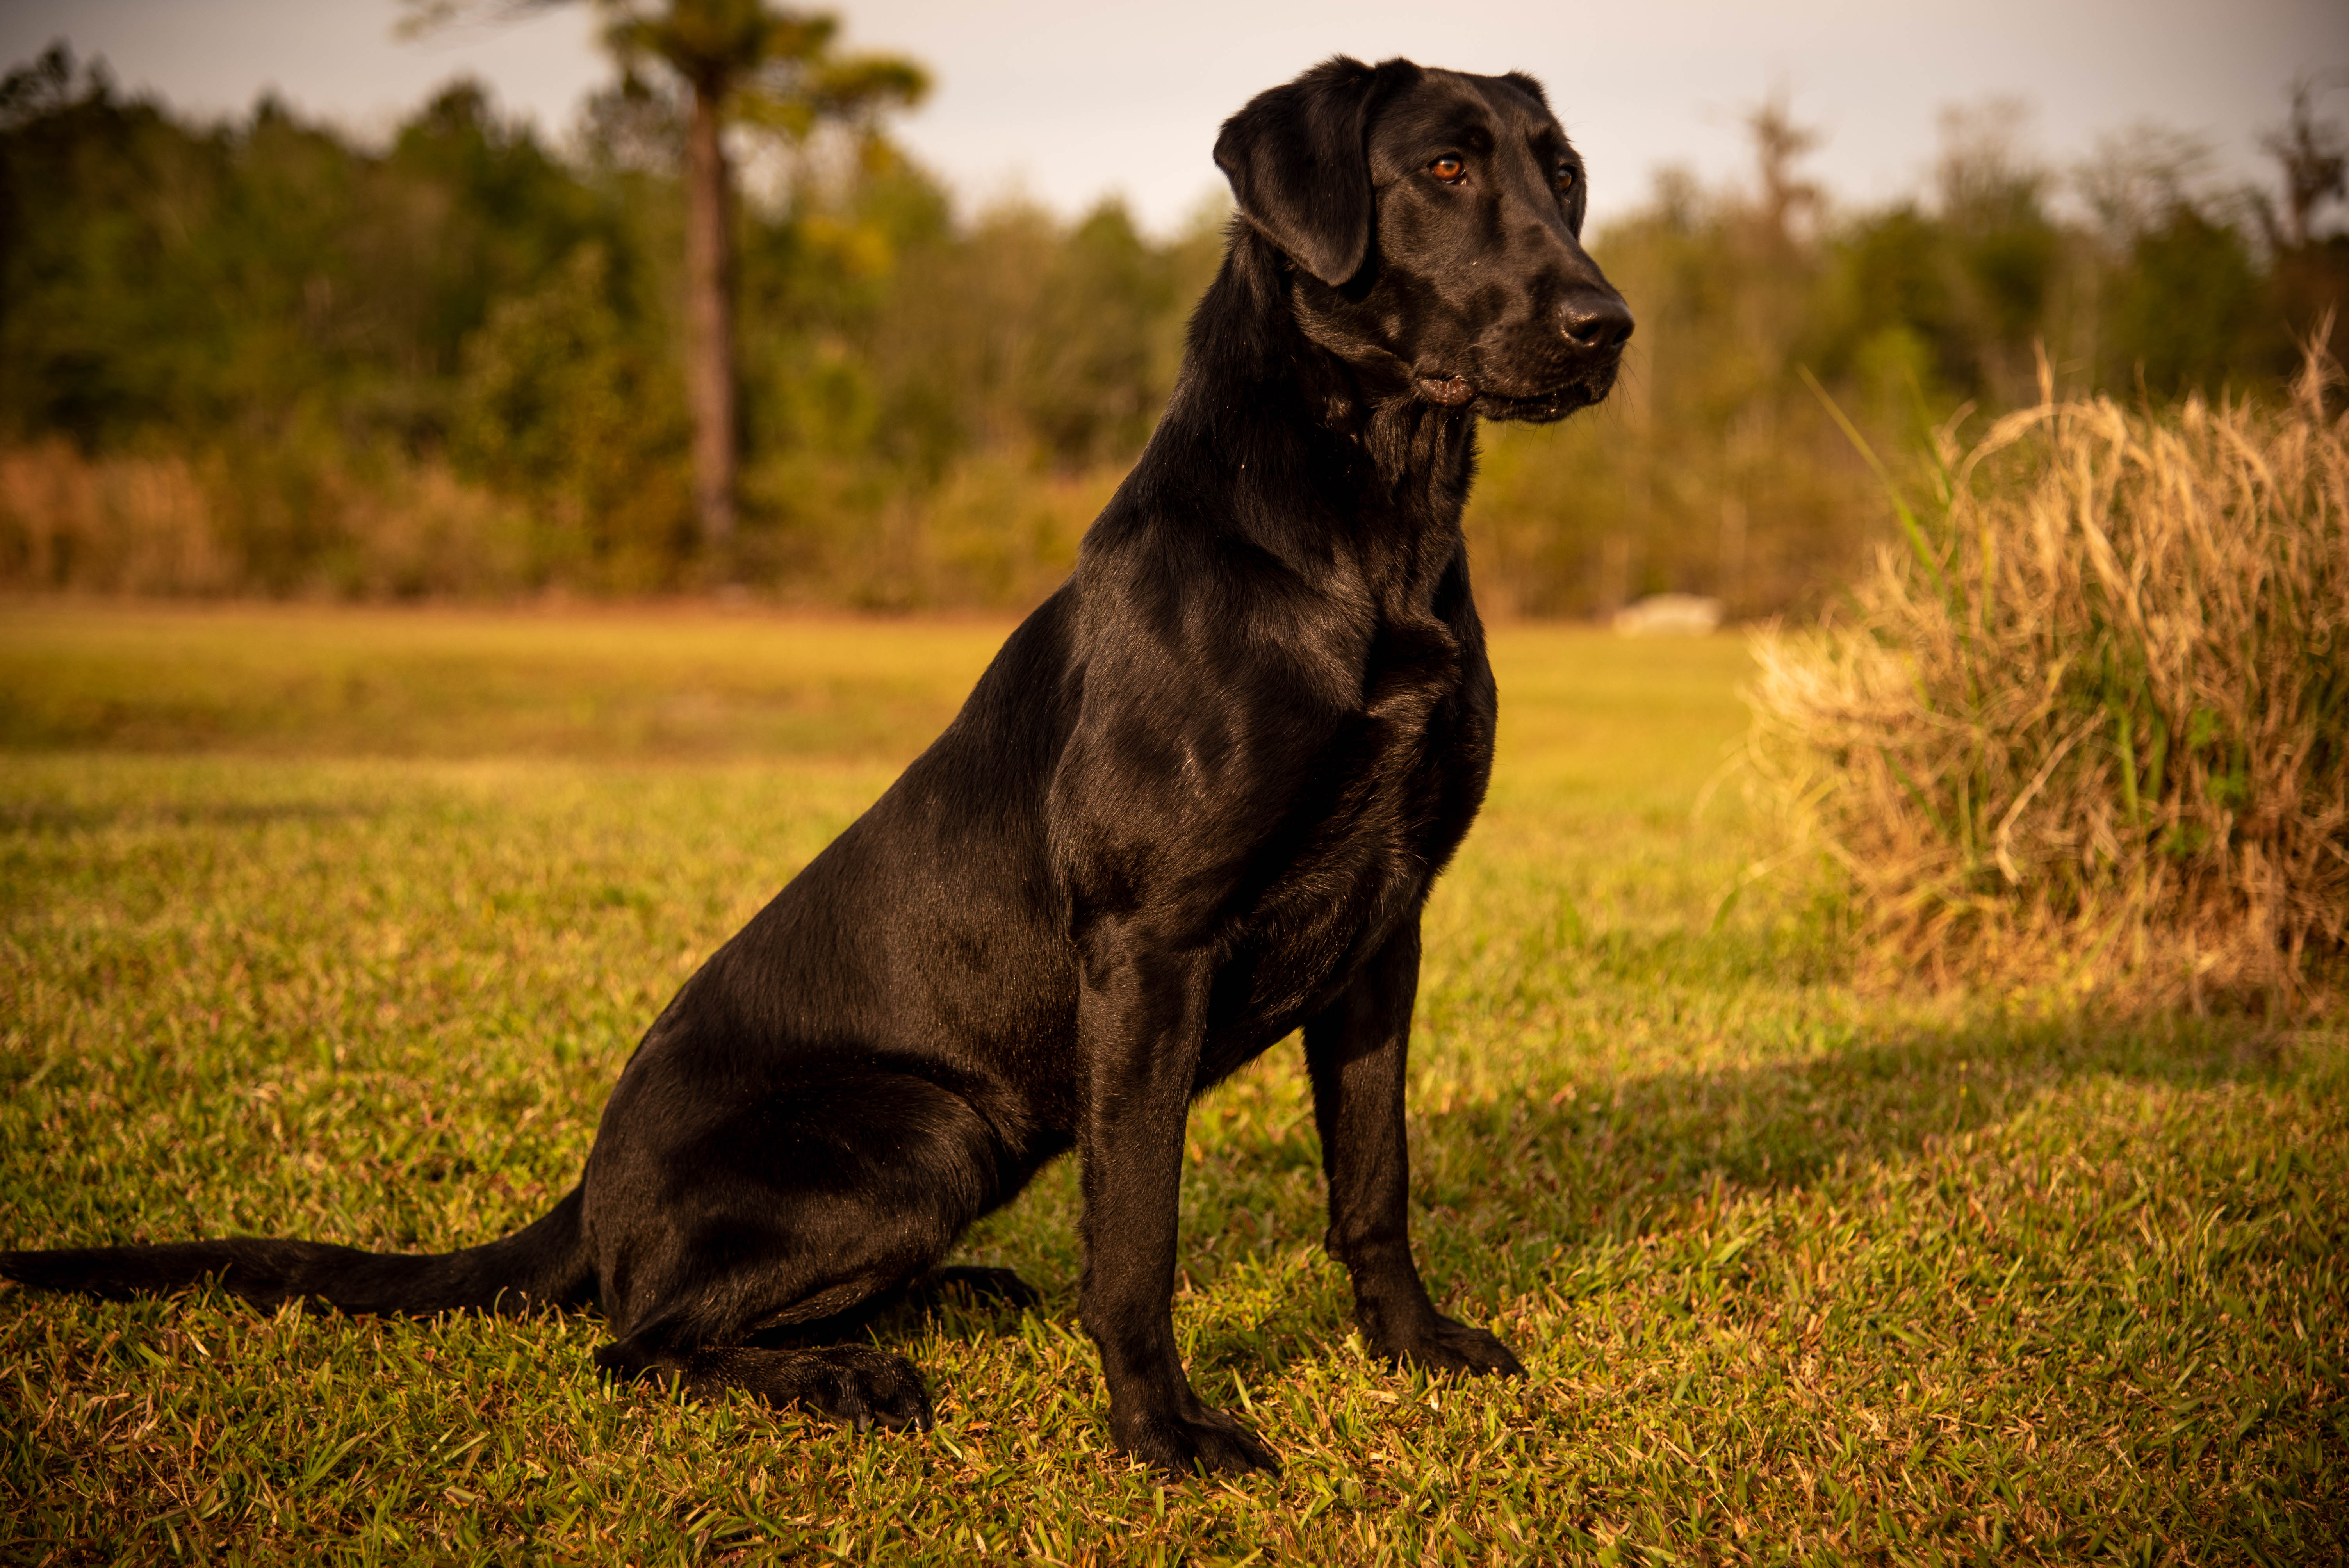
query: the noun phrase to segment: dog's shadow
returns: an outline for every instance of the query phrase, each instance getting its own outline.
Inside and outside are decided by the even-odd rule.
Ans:
[[[1595,1084],[1561,1076],[1507,1101],[1468,1104],[1412,1118],[1415,1249],[1441,1306],[1473,1320],[1575,1268],[1580,1256],[1681,1222],[1695,1207],[1803,1188],[1844,1167],[1905,1161],[2015,1116],[2046,1096],[2101,1078],[2196,1088],[2280,1081],[2292,1070],[2290,1038],[2246,1019],[2069,1017],[1882,1034],[1790,1059],[1730,1069],[1657,1074]],[[1318,1254],[1324,1224],[1318,1146],[1308,1132],[1302,1150],[1296,1139],[1237,1139],[1206,1170],[1187,1172],[1176,1314],[1203,1392],[1226,1371],[1252,1380],[1280,1375],[1294,1363],[1350,1354],[1351,1296],[1342,1271]],[[1022,1310],[1074,1326],[1078,1202],[1072,1171],[1049,1172],[1019,1203],[1046,1207],[982,1231],[970,1251],[1006,1264],[1039,1291],[1035,1301],[957,1285],[894,1300],[871,1318],[871,1332],[885,1342],[931,1334],[965,1342],[1017,1331]]]

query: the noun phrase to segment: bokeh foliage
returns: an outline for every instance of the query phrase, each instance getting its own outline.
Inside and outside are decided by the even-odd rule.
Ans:
[[[559,152],[471,82],[449,86],[377,146],[263,101],[243,119],[208,124],[117,88],[58,47],[0,85],[0,581],[26,588],[364,596],[657,592],[709,580],[694,527],[681,364],[679,101],[634,77],[595,99]],[[1801,174],[1812,137],[1776,105],[1751,116],[1758,165],[1745,189],[1714,190],[1667,170],[1646,202],[1591,239],[1640,318],[1626,382],[1611,403],[1560,430],[1495,430],[1471,526],[1488,596],[1504,609],[1587,614],[1662,588],[1717,593],[1740,614],[1806,608],[1856,570],[1886,519],[1881,495],[1796,372],[1808,368],[1888,451],[1908,449],[1965,402],[1991,416],[2030,401],[2040,345],[2065,391],[2268,395],[2349,274],[2349,237],[2328,233],[2324,151],[2340,139],[2302,94],[2284,209],[2198,181],[2192,144],[2146,131],[2064,175],[2018,151],[2003,108],[1951,117],[1931,189],[1879,209],[1840,209]],[[1017,201],[971,212],[871,127],[747,153],[738,233],[743,480],[733,578],[796,601],[904,607],[1030,603],[1064,571],[1084,526],[1145,438],[1177,370],[1184,321],[1220,253],[1220,206],[1171,240],[1143,234],[1113,201],[1071,223]]]

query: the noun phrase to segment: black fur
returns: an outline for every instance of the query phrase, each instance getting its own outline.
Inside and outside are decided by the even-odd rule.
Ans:
[[[1190,1099],[1300,1026],[1330,1179],[1329,1250],[1351,1271],[1365,1336],[1386,1357],[1467,1373],[1521,1369],[1496,1338],[1437,1314],[1409,1253],[1403,1094],[1423,900],[1478,810],[1489,770],[1496,704],[1460,530],[1479,416],[1550,420],[1606,396],[1630,317],[1579,245],[1580,165],[1531,81],[1336,59],[1257,98],[1226,125],[1216,150],[1240,201],[1225,264],[1194,317],[1185,365],[1163,424],[1087,539],[1071,579],[1012,634],[955,721],[898,781],[692,977],[653,1025],[611,1095],[578,1190],[510,1239],[443,1257],[386,1256],[288,1240],[0,1253],[0,1273],[32,1286],[111,1295],[177,1289],[206,1277],[264,1305],[299,1296],[357,1311],[414,1313],[596,1302],[611,1321],[605,1369],[806,1404],[855,1422],[926,1423],[922,1383],[903,1357],[823,1339],[935,1265],[972,1220],[1011,1199],[1044,1162],[1074,1147],[1083,1161],[1081,1319],[1101,1350],[1117,1442],[1167,1470],[1278,1468],[1244,1425],[1194,1396],[1169,1322],[1182,1153]]]

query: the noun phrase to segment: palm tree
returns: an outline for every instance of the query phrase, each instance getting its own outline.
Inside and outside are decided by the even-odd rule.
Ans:
[[[915,105],[927,92],[928,76],[918,65],[897,57],[833,55],[838,22],[832,14],[788,12],[759,0],[592,0],[605,15],[604,40],[631,79],[647,65],[670,77],[688,99],[685,149],[687,378],[693,423],[695,510],[710,566],[730,576],[738,461],[732,284],[731,174],[724,138],[730,123],[764,131],[796,146],[827,125],[869,129],[881,113]],[[474,6],[462,0],[405,0],[407,32],[427,29]],[[490,0],[489,8],[511,15],[536,10],[564,0]]]

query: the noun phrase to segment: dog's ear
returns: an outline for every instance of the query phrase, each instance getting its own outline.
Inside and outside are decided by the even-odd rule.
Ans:
[[[1230,181],[1240,213],[1307,272],[1331,286],[1343,284],[1361,269],[1368,251],[1372,216],[1372,195],[1365,136],[1375,104],[1417,67],[1403,60],[1387,60],[1375,68],[1340,55],[1315,67],[1291,82],[1259,94],[1223,125],[1213,156]]]
[[[1525,93],[1533,99],[1546,111],[1551,108],[1544,88],[1537,79],[1523,72],[1512,71],[1502,76],[1501,80]]]

